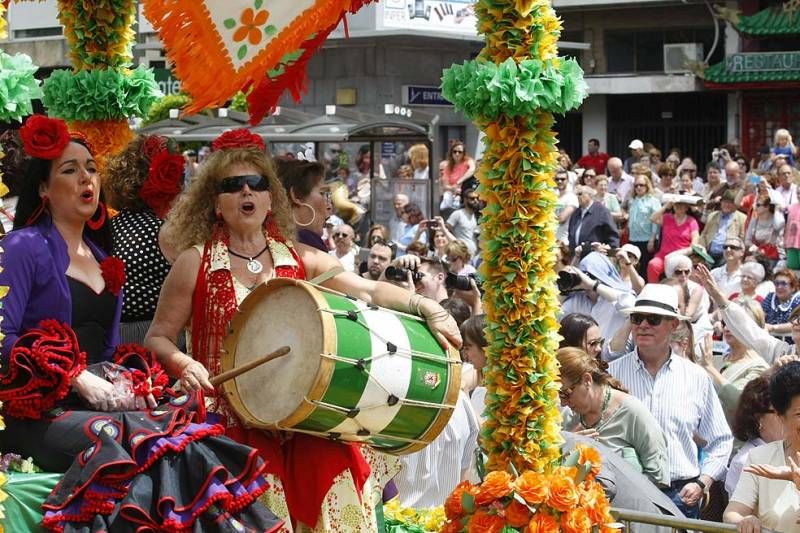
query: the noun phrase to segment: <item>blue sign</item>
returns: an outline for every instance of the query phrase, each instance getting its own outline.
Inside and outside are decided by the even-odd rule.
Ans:
[[[451,106],[451,103],[442,96],[441,88],[436,86],[427,86],[403,85],[404,92],[403,93],[404,105],[442,106]]]

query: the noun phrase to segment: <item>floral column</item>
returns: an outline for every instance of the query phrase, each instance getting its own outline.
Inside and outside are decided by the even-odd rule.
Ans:
[[[479,32],[485,35],[486,45],[477,58],[446,70],[442,81],[443,95],[485,132],[485,152],[477,173],[480,182],[479,193],[486,204],[481,221],[482,257],[487,323],[487,419],[481,431],[481,442],[488,455],[488,470],[507,470],[511,464],[519,471],[549,472],[560,460],[560,417],[557,409],[558,369],[555,354],[558,343],[557,301],[555,266],[556,197],[553,174],[557,155],[552,113],[563,113],[578,107],[587,93],[582,71],[574,60],[558,59],[556,44],[562,27],[548,0],[479,0],[476,5]]]

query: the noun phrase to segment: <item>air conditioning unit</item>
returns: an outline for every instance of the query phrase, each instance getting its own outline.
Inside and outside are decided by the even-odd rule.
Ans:
[[[703,53],[703,43],[676,43],[674,44],[666,44],[663,46],[664,64],[664,69],[665,73],[683,73],[691,71],[687,66],[688,63],[697,62],[702,62],[704,58]]]

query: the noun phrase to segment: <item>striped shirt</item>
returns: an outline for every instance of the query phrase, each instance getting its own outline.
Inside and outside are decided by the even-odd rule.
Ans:
[[[430,444],[420,451],[400,457],[402,471],[394,478],[402,506],[416,508],[427,508],[441,506],[462,478],[462,472],[470,469],[475,453],[479,428],[478,420],[469,398],[464,392],[460,391],[456,407],[445,429]]]
[[[650,374],[638,356],[638,352],[634,351],[610,363],[608,371],[628,388],[629,392],[644,403],[659,423],[667,438],[670,474],[672,481],[691,479],[703,474],[717,480],[724,478],[727,463],[731,454],[733,438],[711,379],[702,368],[674,353],[658,371],[655,377]],[[698,449],[693,439],[695,433],[706,442],[703,464],[699,464]]]

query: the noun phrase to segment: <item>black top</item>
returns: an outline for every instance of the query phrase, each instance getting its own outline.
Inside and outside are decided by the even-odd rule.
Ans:
[[[106,349],[106,340],[108,332],[113,326],[117,303],[117,297],[105,290],[100,294],[95,293],[92,289],[82,282],[67,276],[72,302],[72,328],[76,334],[80,349],[86,353],[86,365],[102,362],[102,356]]]
[[[158,242],[158,234],[163,222],[151,211],[135,212],[122,211],[112,219],[113,245],[112,254],[125,262],[126,283],[123,288],[124,298],[121,321],[126,322],[149,320],[153,318],[157,306],[159,293],[170,268],[169,264],[161,252]]]

